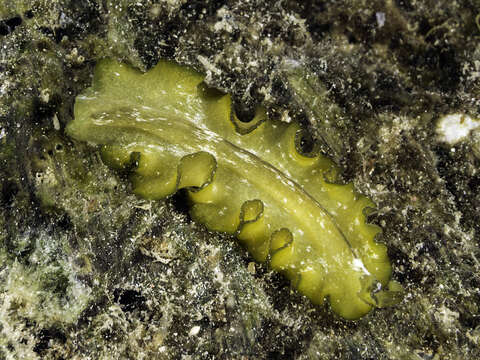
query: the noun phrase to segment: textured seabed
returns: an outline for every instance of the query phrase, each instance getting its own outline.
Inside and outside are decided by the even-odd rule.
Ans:
[[[450,113],[460,119],[480,119],[480,4],[479,0],[305,1],[99,1],[0,0],[0,359],[474,359],[480,357],[480,266],[479,262],[480,198],[480,127],[474,127],[454,143],[448,143],[439,122]],[[266,107],[271,118],[302,123],[322,150],[342,168],[342,177],[378,205],[368,220],[384,230],[378,239],[388,246],[394,277],[406,289],[400,305],[376,310],[356,322],[344,321],[325,307],[316,307],[292,289],[284,278],[256,262],[229,236],[208,231],[191,220],[181,194],[163,201],[149,202],[135,197],[124,174],[115,173],[102,164],[97,148],[69,139],[63,131],[71,119],[75,96],[89,86],[95,62],[104,57],[118,59],[145,71],[162,59],[170,59],[205,73],[208,85],[232,94],[239,114],[247,117],[258,103]]]

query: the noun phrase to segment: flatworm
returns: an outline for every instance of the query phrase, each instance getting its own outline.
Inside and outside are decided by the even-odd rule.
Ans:
[[[130,170],[134,193],[145,199],[162,199],[182,189],[186,189],[191,204],[190,209],[193,219],[204,224],[208,229],[234,234],[255,259],[284,274],[296,289],[316,304],[321,304],[328,297],[332,310],[347,319],[358,319],[374,307],[387,305],[398,288],[390,279],[391,269],[386,247],[373,240],[381,229],[366,222],[365,209],[375,206],[369,199],[355,192],[352,184],[340,185],[327,180],[335,178],[339,170],[331,160],[314,152],[306,154],[297,149],[302,129],[296,124],[287,124],[269,120],[263,107],[258,108],[253,119],[248,122],[239,121],[232,108],[231,97],[208,88],[203,82],[203,76],[190,69],[168,61],[162,61],[146,73],[112,60],[102,60],[96,66],[93,85],[75,99],[74,120],[67,125],[67,133],[73,138],[101,145],[102,160],[110,167]]]

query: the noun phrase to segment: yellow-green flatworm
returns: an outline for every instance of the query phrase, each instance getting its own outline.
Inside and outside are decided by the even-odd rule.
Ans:
[[[395,289],[390,288],[391,267],[385,246],[373,241],[380,228],[365,222],[364,208],[375,206],[369,199],[355,192],[352,184],[341,185],[328,182],[326,178],[334,178],[339,169],[330,160],[318,154],[302,154],[297,148],[300,126],[268,120],[264,108],[258,108],[251,122],[240,122],[232,110],[230,96],[210,90],[203,84],[203,76],[186,67],[163,60],[146,73],[112,60],[103,60],[97,64],[92,86],[76,98],[73,121],[67,127],[68,134],[76,139],[100,144],[104,162],[115,169],[130,169],[134,192],[145,199],[161,199],[185,188],[191,203],[191,216],[209,229],[234,234],[257,261],[267,262],[271,268],[283,273],[300,292],[319,305],[328,297],[332,309],[344,318],[355,319],[369,312],[373,307],[388,304]]]

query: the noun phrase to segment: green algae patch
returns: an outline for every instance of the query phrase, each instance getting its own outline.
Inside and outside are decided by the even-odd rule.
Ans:
[[[67,127],[67,133],[75,139],[101,145],[102,160],[113,168],[130,172],[134,192],[145,199],[162,199],[184,188],[189,195],[191,216],[212,230],[234,234],[257,261],[267,262],[272,269],[282,272],[298,290],[316,304],[322,304],[327,297],[332,309],[346,319],[357,319],[371,310],[394,302],[400,290],[390,279],[391,267],[385,246],[374,241],[380,228],[366,222],[365,209],[375,206],[369,199],[355,192],[352,184],[342,185],[327,182],[340,171],[331,160],[317,153],[304,154],[297,148],[302,129],[296,124],[286,124],[269,120],[264,109],[258,108],[253,119],[247,123],[240,121],[234,113],[229,95],[219,94],[206,88],[201,74],[171,62],[162,61],[146,73],[112,60],[103,60],[97,64],[92,86],[76,98],[74,113],[75,118]]]

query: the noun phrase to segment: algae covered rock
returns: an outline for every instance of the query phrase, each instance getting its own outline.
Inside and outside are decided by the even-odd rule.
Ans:
[[[291,358],[308,359],[450,359],[479,357],[478,198],[478,145],[476,129],[454,145],[443,141],[437,130],[439,119],[451,113],[478,119],[478,77],[480,58],[478,17],[479,7],[475,1],[262,1],[81,1],[5,0],[0,3],[0,358],[57,359]],[[262,106],[270,119],[306,129],[310,137],[299,142],[304,150],[315,148],[334,161],[339,183],[353,183],[356,190],[376,204],[376,210],[365,214],[367,221],[383,229],[375,240],[385,245],[392,265],[392,277],[405,289],[401,303],[374,311],[354,322],[341,319],[329,307],[317,306],[291,288],[289,282],[258,262],[227,234],[212,232],[190,217],[185,193],[152,202],[136,196],[127,175],[134,167],[117,172],[107,167],[97,147],[69,137],[64,128],[73,120],[74,99],[91,85],[95,66],[106,57],[146,72],[163,59],[185,65],[205,75],[206,86],[231,94],[234,111],[241,124],[255,117],[255,109]]]

